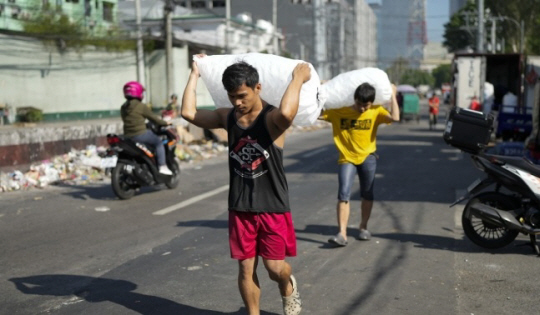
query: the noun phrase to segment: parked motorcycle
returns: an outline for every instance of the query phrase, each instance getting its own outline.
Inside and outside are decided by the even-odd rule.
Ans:
[[[462,215],[462,224],[465,234],[473,243],[484,248],[492,249],[501,248],[508,245],[515,240],[519,233],[529,235],[531,243],[536,253],[540,256],[540,249],[537,243],[537,236],[540,232],[540,168],[525,158],[503,156],[486,153],[484,149],[489,140],[493,119],[478,112],[457,109],[450,112],[443,138],[449,144],[471,155],[474,165],[487,176],[482,179],[478,179],[468,186],[466,194],[451,204],[451,207],[463,201],[468,200]],[[470,133],[472,129],[476,129],[474,133]]]
[[[465,195],[454,202],[451,206],[468,199],[462,215],[462,225],[466,236],[475,244],[485,248],[492,249],[501,248],[511,243],[518,236],[520,232],[530,236],[531,245],[539,256],[540,252],[536,235],[540,234],[540,169],[524,158],[499,156],[483,153],[470,155],[476,167],[488,176],[483,179],[478,179],[469,186]]]
[[[153,150],[142,144],[115,134],[107,134],[107,141],[110,147],[107,151],[107,155],[103,159],[102,166],[111,168],[111,182],[112,188],[116,196],[121,199],[129,199],[134,196],[140,187],[164,184],[172,190],[178,186],[180,178],[180,164],[179,159],[175,156],[175,151],[178,138],[173,127],[169,126],[158,128],[152,125],[148,126],[162,139],[165,150],[167,167],[173,172],[172,176],[166,175],[159,173],[157,162]]]

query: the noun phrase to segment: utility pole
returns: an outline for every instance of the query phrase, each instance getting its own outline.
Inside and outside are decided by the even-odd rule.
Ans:
[[[226,0],[226,21],[225,36],[224,41],[225,39],[225,52],[226,54],[230,53],[229,33],[230,29],[230,19],[231,15],[230,4],[231,6],[230,0]]]
[[[477,53],[481,53],[483,52],[484,40],[484,0],[477,0],[478,21],[477,36]]]
[[[327,79],[326,66],[326,10],[323,4],[323,0],[312,0],[313,10],[314,39],[315,68],[321,79]]]
[[[491,19],[492,23],[491,34],[491,47],[492,45],[491,51],[492,53],[496,53],[496,18],[492,18],[494,19]]]
[[[346,20],[344,3],[340,2],[337,4],[339,9],[338,13],[339,19],[339,52],[338,69],[338,73],[346,72],[346,65],[347,63],[345,51],[345,20]]]
[[[174,5],[171,0],[167,0],[165,4],[164,10],[165,16],[165,35],[166,39],[165,44],[166,71],[166,81],[167,94],[166,99],[168,100],[169,96],[173,93],[174,81],[174,67],[172,51],[172,14],[174,9]]]
[[[144,55],[143,48],[143,43],[141,25],[141,9],[140,0],[135,0],[136,25],[137,33],[136,31],[137,43],[136,59],[137,65],[137,81],[145,87]]]
[[[273,32],[273,50],[275,55],[279,55],[278,43],[277,20],[277,0],[273,0],[272,14]]]

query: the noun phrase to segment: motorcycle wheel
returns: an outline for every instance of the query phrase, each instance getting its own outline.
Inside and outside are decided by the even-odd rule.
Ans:
[[[481,247],[491,249],[501,248],[511,243],[518,235],[520,231],[514,230],[510,230],[505,227],[501,227],[484,221],[473,214],[470,210],[471,205],[478,203],[484,204],[502,210],[509,210],[519,208],[519,202],[513,198],[504,194],[495,192],[486,192],[477,195],[470,199],[466,205],[462,215],[462,224],[465,234],[472,242]]]
[[[122,162],[118,162],[114,169],[112,170],[111,181],[113,191],[117,197],[124,200],[129,199],[135,195],[137,186],[134,182],[130,174],[127,173],[126,168],[127,164]]]
[[[180,168],[179,159],[175,157],[175,158],[169,166],[169,167],[173,173],[173,176],[171,176],[170,180],[165,183],[168,188],[172,189],[176,188],[179,184],[180,180]]]

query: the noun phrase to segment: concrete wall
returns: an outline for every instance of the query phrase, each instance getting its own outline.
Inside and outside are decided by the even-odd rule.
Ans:
[[[30,38],[0,35],[0,104],[6,104],[13,108],[32,106],[41,109],[44,114],[60,114],[110,111],[112,116],[116,116],[123,101],[122,88],[127,81],[136,80],[136,60],[134,52],[113,53],[93,51],[58,53],[56,49],[47,49],[40,41]],[[150,103],[155,107],[164,107],[170,99],[166,92],[165,56],[163,51],[156,51],[147,57],[146,84],[148,92],[145,101]],[[173,48],[174,68],[174,90],[180,97],[186,84],[190,68],[191,56],[188,56],[188,47]],[[202,81],[198,87],[198,106],[211,106],[215,105]]]
[[[0,104],[7,104],[13,107],[33,106],[42,109],[44,113],[117,110],[123,100],[121,89],[127,78],[134,78],[136,75],[135,56],[133,52],[115,53],[88,51],[83,53],[71,52],[60,54],[54,49],[46,49],[40,41],[28,38],[9,36],[0,34],[0,91]]]
[[[23,169],[32,163],[52,158],[57,155],[61,155],[66,153],[73,149],[80,150],[91,144],[98,146],[107,146],[106,137],[108,133],[122,134],[122,124],[120,119],[116,120],[108,120],[101,122],[81,122],[69,124],[49,124],[37,125],[34,127],[3,127],[6,129],[0,129],[0,169],[7,170]]]
[[[122,88],[125,82],[136,79],[136,64],[134,52],[112,53],[91,51],[82,53],[71,52],[63,54],[52,51],[47,51],[39,41],[27,38],[8,36],[0,34],[0,100],[0,104],[7,104],[12,108],[32,106],[42,109],[45,114],[63,114],[77,112],[83,113],[105,111],[115,112],[116,117],[102,120],[75,120],[67,122],[39,123],[32,127],[0,126],[0,168],[14,168],[43,160],[69,152],[72,148],[82,149],[89,145],[107,145],[105,136],[109,133],[123,134],[121,120],[117,115],[123,101]],[[158,51],[148,57],[147,68],[147,86],[151,95],[149,99],[153,104],[164,105],[168,99],[166,92],[165,59],[163,52]],[[181,97],[190,71],[191,58],[188,54],[188,47],[174,49],[175,92]],[[199,107],[210,107],[215,104],[201,79],[197,88],[197,101]]]
[[[166,63],[164,51],[159,50],[152,53],[147,64],[149,69],[147,75],[149,77],[148,88],[150,91],[149,99],[153,107],[162,108],[166,106],[171,98],[167,94],[165,65]],[[173,49],[173,93],[178,94],[178,102],[180,104],[184,90],[188,80],[191,69],[192,56],[189,54],[189,50],[187,46]],[[214,107],[214,102],[203,81],[199,80],[197,86],[197,107]]]

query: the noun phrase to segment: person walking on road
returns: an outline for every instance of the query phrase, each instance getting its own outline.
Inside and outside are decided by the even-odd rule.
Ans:
[[[334,142],[339,152],[338,191],[338,199],[336,209],[339,232],[327,241],[338,246],[344,246],[348,245],[347,234],[347,228],[350,210],[350,196],[355,174],[359,177],[360,183],[361,207],[361,219],[358,236],[359,240],[369,240],[371,235],[367,228],[373,205],[374,196],[373,192],[377,160],[376,149],[376,137],[378,126],[383,123],[388,124],[399,121],[400,114],[396,97],[396,86],[392,85],[393,95],[392,93],[390,113],[383,106],[373,104],[375,97],[375,88],[367,83],[362,83],[354,92],[354,105],[342,108],[325,110],[321,115],[321,119],[328,121],[332,124]]]
[[[239,62],[227,67],[222,76],[222,83],[234,108],[219,108],[215,110],[196,109],[196,87],[199,76],[197,64],[193,61],[192,68],[182,99],[181,115],[189,122],[206,129],[225,128],[228,132],[230,188],[228,201],[229,219],[229,245],[232,258],[238,260],[239,269],[238,282],[240,293],[249,314],[259,314],[260,289],[257,271],[259,255],[272,281],[277,282],[282,298],[284,315],[300,314],[301,302],[297,284],[290,265],[285,261],[285,257],[296,256],[296,237],[290,210],[287,183],[283,166],[283,151],[285,132],[291,125],[298,109],[301,86],[311,78],[311,70],[307,63],[299,63],[292,72],[292,79],[285,92],[278,108],[267,103],[260,98],[261,86],[257,69],[245,62]]]
[[[435,128],[438,120],[439,108],[440,102],[438,97],[434,92],[431,97],[428,99],[429,111],[429,129],[431,130]]]

